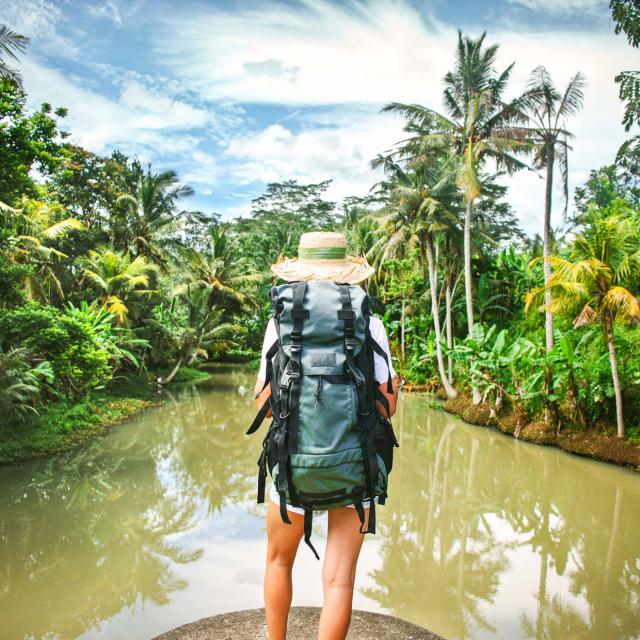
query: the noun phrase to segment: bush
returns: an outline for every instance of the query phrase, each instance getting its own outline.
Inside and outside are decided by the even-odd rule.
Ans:
[[[49,361],[53,372],[53,387],[59,394],[83,395],[89,390],[104,384],[111,378],[111,368],[109,364],[110,353],[103,347],[90,322],[81,318],[67,316],[54,307],[43,306],[36,303],[30,303],[10,310],[0,310],[0,341],[4,350],[18,345],[26,350],[32,362]]]

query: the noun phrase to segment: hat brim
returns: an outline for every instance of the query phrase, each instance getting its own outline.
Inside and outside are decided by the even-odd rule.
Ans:
[[[344,260],[300,260],[296,258],[285,258],[271,266],[271,271],[280,278],[286,281],[298,281],[329,280],[342,283],[357,284],[369,278],[376,270],[368,264],[365,258],[348,257]]]

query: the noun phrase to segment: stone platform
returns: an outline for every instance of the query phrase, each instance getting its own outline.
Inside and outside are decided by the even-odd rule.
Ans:
[[[181,626],[157,636],[151,640],[263,640],[267,638],[264,616],[264,609],[253,609],[208,617]],[[439,636],[425,629],[394,617],[363,611],[354,611],[347,640],[445,640]],[[288,640],[313,640],[316,636],[320,609],[313,607],[293,607],[289,617]]]

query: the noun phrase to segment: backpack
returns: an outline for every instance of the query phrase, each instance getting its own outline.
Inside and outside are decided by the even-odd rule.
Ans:
[[[387,497],[388,478],[393,462],[393,448],[398,446],[390,421],[377,409],[376,401],[380,402],[389,416],[389,405],[374,376],[374,351],[389,364],[386,353],[371,336],[369,325],[370,312],[367,295],[359,286],[322,281],[288,283],[271,288],[270,295],[278,338],[267,350],[265,383],[256,398],[269,383],[271,393],[246,433],[256,432],[271,407],[273,415],[258,462],[258,503],[264,502],[267,468],[279,495],[280,514],[283,522],[290,524],[286,503],[304,509],[304,540],[319,560],[318,553],[310,542],[313,512],[353,504],[359,516],[361,533],[375,533],[376,521],[374,496],[378,496],[378,504],[384,504]],[[363,532],[365,517],[363,501],[370,498],[368,528]],[[390,394],[393,390],[390,372],[386,385]]]

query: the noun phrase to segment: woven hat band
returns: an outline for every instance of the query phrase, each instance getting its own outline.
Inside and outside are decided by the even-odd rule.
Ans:
[[[334,246],[328,246],[326,247],[299,247],[298,254],[299,259],[327,259],[344,260],[346,257],[346,247]]]

